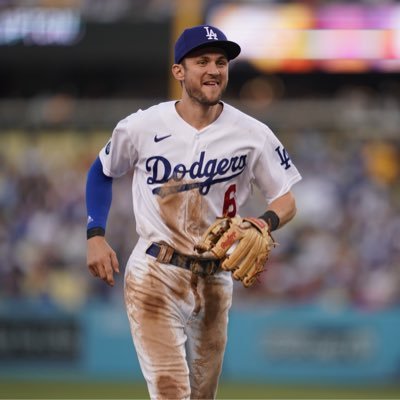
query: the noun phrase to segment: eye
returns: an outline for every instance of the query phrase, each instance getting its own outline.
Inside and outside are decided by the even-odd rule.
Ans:
[[[217,65],[223,67],[227,65],[228,63],[226,59],[220,59],[219,61],[218,59]]]

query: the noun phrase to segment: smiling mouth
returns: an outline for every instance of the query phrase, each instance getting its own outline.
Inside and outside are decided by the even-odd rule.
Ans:
[[[205,81],[203,85],[208,86],[216,87],[219,86],[219,82],[211,81],[207,81],[206,83]]]

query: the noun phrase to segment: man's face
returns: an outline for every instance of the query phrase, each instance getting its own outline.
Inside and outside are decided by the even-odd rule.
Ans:
[[[206,48],[194,51],[187,56],[182,62],[184,70],[184,78],[182,82],[184,88],[191,99],[203,105],[210,106],[217,104],[220,100],[228,82],[228,61],[226,55],[221,49],[213,48]]]

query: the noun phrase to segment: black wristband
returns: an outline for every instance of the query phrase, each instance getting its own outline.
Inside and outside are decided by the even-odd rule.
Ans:
[[[276,230],[279,226],[280,222],[280,220],[278,216],[274,211],[270,210],[269,210],[259,217],[259,218],[264,220],[270,226],[270,230],[272,231]]]
[[[105,236],[105,229],[104,229],[101,227],[94,227],[87,230],[87,239],[89,239],[95,236]]]

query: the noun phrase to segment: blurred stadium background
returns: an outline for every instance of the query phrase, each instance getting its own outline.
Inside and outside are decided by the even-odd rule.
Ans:
[[[274,251],[269,270],[255,287],[246,290],[236,284],[227,348],[219,398],[400,398],[400,239],[400,2],[373,0],[346,2],[333,1],[203,0],[0,0],[0,398],[142,398],[147,396],[132,344],[123,304],[121,275],[113,289],[90,277],[85,265],[85,216],[84,193],[86,171],[118,121],[138,109],[179,95],[169,76],[173,43],[182,27],[204,22],[217,25],[242,46],[243,54],[231,65],[230,84],[225,100],[268,124],[281,137],[305,179],[295,187],[299,212],[294,222],[275,234],[280,246]],[[107,235],[123,266],[137,237],[131,215],[129,176],[115,182],[113,205]],[[262,204],[256,191],[241,214],[259,213]]]

